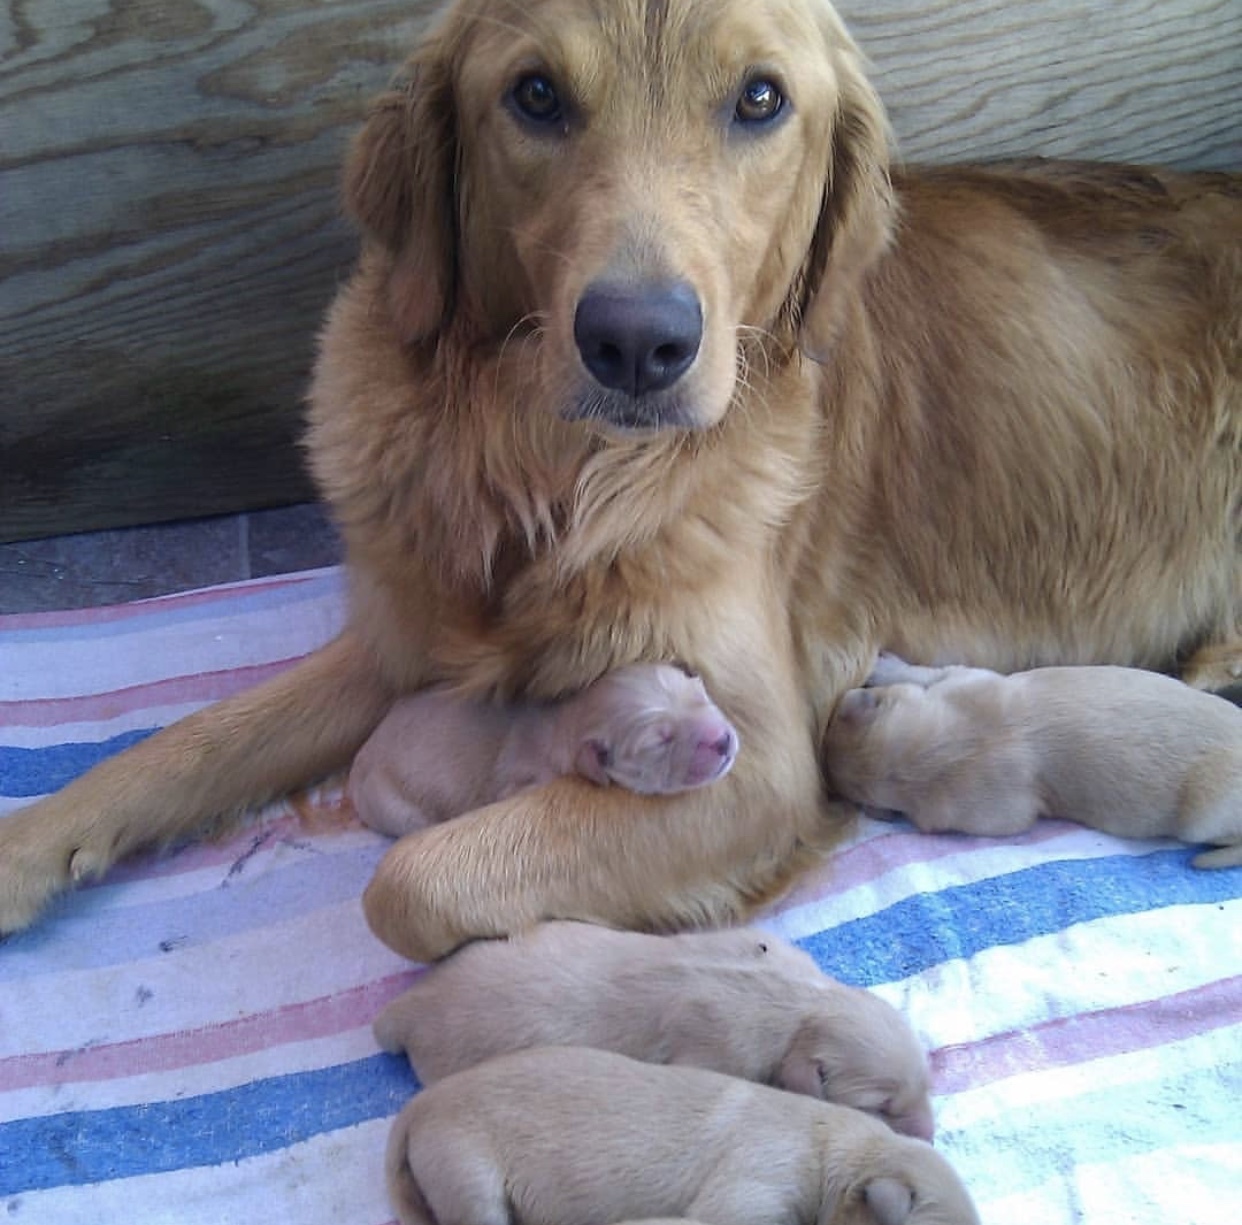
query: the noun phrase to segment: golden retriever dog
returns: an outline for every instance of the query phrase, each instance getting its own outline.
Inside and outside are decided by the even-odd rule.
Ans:
[[[365,233],[360,265],[329,312],[311,393],[309,461],[346,541],[353,611],[343,635],[276,680],[184,720],[0,824],[0,929],[26,925],[51,895],[144,845],[180,837],[347,764],[398,696],[437,683],[479,699],[557,700],[636,660],[680,659],[699,673],[747,747],[731,772],[712,787],[652,798],[562,778],[397,841],[364,898],[375,932],[409,957],[436,958],[471,937],[507,934],[553,916],[656,929],[733,920],[783,889],[798,868],[831,845],[850,809],[829,799],[820,769],[820,741],[840,694],[861,682],[881,645],[923,665],[958,662],[1008,671],[1045,664],[1107,663],[1175,670],[1200,688],[1228,683],[1241,671],[1242,202],[1236,177],[1047,163],[904,171],[893,166],[886,117],[852,41],[827,0],[462,0],[443,11],[356,139],[345,172],[345,202]]]
[[[640,794],[669,794],[714,782],[731,769],[738,749],[737,733],[709,697],[701,679],[672,664],[637,664],[617,669],[562,702],[500,704],[466,700],[439,686],[399,700],[357,755],[348,777],[347,794],[358,816],[367,825],[394,838],[574,772],[601,786],[615,784]]]
[[[1242,711],[1223,699],[1193,689],[1166,675],[1119,667],[1049,667],[1003,676],[989,670],[953,666],[937,669],[912,666],[892,655],[882,655],[866,687],[852,690],[843,697],[825,735],[825,762],[834,790],[863,805],[907,815],[921,830],[1010,835],[1030,828],[1040,816],[1060,816],[1124,837],[1171,837],[1218,846],[1195,857],[1196,867],[1222,867],[1242,864]]]
[[[615,1053],[579,1047],[541,1047],[500,1056],[423,1089],[402,1109],[391,1130],[386,1159],[388,1193],[402,1225],[602,1225],[630,1216],[686,1215],[725,1225],[975,1225],[979,1218],[965,1187],[944,1157],[925,1142],[896,1134],[868,1114],[698,1068],[650,1065]]]
[[[540,925],[520,937],[472,943],[440,962],[380,1013],[373,1028],[381,1048],[405,1053],[423,1085],[503,1053],[536,1046],[583,1046],[606,1049],[648,1062],[698,1066],[866,1111],[900,1132],[931,1140],[934,1131],[927,1060],[912,1031],[897,1011],[879,997],[826,976],[810,956],[772,936],[748,928],[658,936],[616,931],[594,925],[559,922]]]

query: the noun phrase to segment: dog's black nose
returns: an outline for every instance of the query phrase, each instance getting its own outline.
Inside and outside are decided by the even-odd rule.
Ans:
[[[694,362],[702,337],[702,311],[695,291],[683,283],[630,290],[615,284],[597,283],[588,287],[577,306],[573,333],[584,365],[602,386],[635,396],[671,387]]]

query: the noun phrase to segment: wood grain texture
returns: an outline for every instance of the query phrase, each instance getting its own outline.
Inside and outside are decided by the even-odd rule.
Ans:
[[[353,234],[338,216],[338,169],[347,136],[409,47],[431,0],[30,0],[6,5],[0,39],[0,538],[13,539],[69,530],[204,514],[293,500],[309,493],[297,447],[302,398],[320,317],[355,252]]]
[[[902,156],[909,161],[983,160],[1026,155],[1156,163],[1181,168],[1236,169],[1242,167],[1242,0],[839,0],[837,7],[872,63],[872,77],[890,112]]]
[[[0,11],[0,540],[239,509],[302,498],[307,490],[295,441],[318,321],[354,254],[353,235],[337,214],[338,168],[346,137],[412,42],[435,0],[9,0]],[[1020,4],[998,0],[843,0],[839,7],[871,60],[907,161],[1041,154],[1215,167],[1242,166],[1242,0],[1028,0]]]

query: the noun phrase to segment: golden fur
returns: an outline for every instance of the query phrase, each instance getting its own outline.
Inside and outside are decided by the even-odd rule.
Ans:
[[[840,692],[860,682],[880,645],[927,664],[957,660],[997,669],[1091,662],[1174,668],[1204,687],[1239,675],[1242,209],[1237,178],[1046,164],[891,172],[886,123],[853,44],[825,0],[469,1],[448,8],[363,129],[346,168],[346,201],[366,232],[362,262],[329,315],[311,398],[310,464],[347,540],[354,607],[348,633],[282,678],[162,733],[3,824],[0,840],[0,928],[26,924],[50,894],[140,845],[178,835],[347,763],[397,693],[444,681],[469,694],[557,698],[634,659],[681,659],[697,669],[746,746],[731,774],[711,789],[649,798],[563,779],[396,843],[366,894],[376,933],[411,957],[438,956],[471,936],[506,933],[551,916],[655,928],[732,919],[773,893],[839,827],[820,778],[818,743]],[[703,342],[694,366],[668,391],[630,406],[592,383],[574,351],[575,302],[598,280],[692,284],[703,307]],[[534,133],[510,105],[514,83],[537,68],[566,95],[566,123]],[[738,132],[733,102],[758,70],[792,99],[780,122]],[[652,429],[623,431],[608,424],[641,407]]]

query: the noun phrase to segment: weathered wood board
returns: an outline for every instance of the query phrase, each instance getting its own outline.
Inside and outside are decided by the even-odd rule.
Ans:
[[[308,493],[295,440],[318,321],[355,252],[353,235],[337,213],[337,174],[343,146],[371,94],[383,87],[435,0],[8,0],[0,10],[0,540],[277,504]],[[872,61],[907,161],[1036,154],[1163,162],[1183,166],[1242,166],[1242,0],[1060,0],[844,1],[839,6]]]

